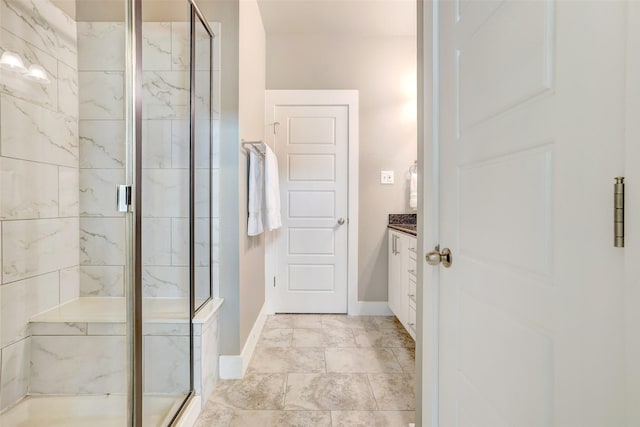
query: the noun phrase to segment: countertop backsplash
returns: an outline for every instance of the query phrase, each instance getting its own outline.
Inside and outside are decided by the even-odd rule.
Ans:
[[[389,214],[389,224],[395,224],[416,225],[417,223],[417,214],[413,213],[414,214]]]

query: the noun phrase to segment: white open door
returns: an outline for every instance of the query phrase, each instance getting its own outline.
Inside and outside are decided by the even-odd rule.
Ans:
[[[627,38],[627,3],[536,0],[532,1],[439,1],[439,103],[436,113],[435,155],[440,152],[439,243],[453,252],[451,268],[423,266],[425,282],[436,297],[439,293],[434,360],[424,359],[423,371],[435,368],[433,378],[439,378],[436,394],[429,396],[430,384],[422,384],[423,395],[431,397],[432,410],[424,409],[422,425],[458,426],[579,427],[627,426],[625,353],[623,249],[613,248],[613,178],[624,173],[625,77]],[[431,307],[424,305],[423,324],[429,324]],[[429,268],[438,269],[433,286]]]
[[[279,161],[280,188],[282,212],[282,225],[271,248],[275,253],[275,274],[274,287],[267,294],[274,312],[289,313],[348,313],[348,271],[351,260],[349,256],[349,169],[350,119],[349,103],[341,99],[346,95],[357,100],[357,93],[352,91],[320,94],[315,91],[269,91],[267,97],[268,122],[272,124],[275,151]]]

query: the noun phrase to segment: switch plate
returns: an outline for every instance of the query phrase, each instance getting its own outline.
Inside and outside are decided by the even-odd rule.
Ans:
[[[380,176],[380,183],[388,185],[389,184],[394,184],[394,171],[381,171]]]

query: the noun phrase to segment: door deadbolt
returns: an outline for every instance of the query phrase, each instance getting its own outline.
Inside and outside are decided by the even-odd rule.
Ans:
[[[452,263],[452,254],[450,248],[445,248],[440,252],[439,245],[434,248],[434,250],[426,254],[425,258],[427,263],[430,265],[435,266],[442,263],[445,268],[451,267]]]

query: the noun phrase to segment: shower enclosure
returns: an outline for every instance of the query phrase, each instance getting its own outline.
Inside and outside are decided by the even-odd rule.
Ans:
[[[42,0],[0,0],[0,266],[0,426],[169,426],[194,393],[194,313],[211,301],[216,285],[214,242],[217,238],[217,92],[219,24],[207,21],[193,1],[115,0],[109,2]]]

